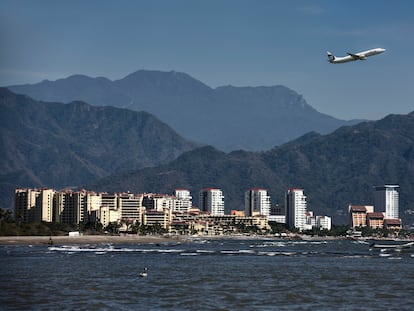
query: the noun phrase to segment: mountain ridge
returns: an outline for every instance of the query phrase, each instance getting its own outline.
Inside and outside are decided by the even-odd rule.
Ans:
[[[225,153],[210,146],[201,147],[183,154],[173,161],[162,166],[130,172],[126,175],[116,175],[89,186],[95,190],[119,191],[123,188],[136,192],[151,192],[170,193],[176,188],[189,188],[195,198],[199,190],[205,187],[214,187],[223,188],[227,213],[233,209],[243,209],[244,199],[244,191],[253,187],[261,187],[267,189],[272,198],[272,204],[284,205],[284,193],[291,187],[303,187],[308,198],[308,208],[320,215],[330,215],[336,223],[345,223],[347,204],[374,205],[373,187],[386,184],[400,184],[400,216],[406,224],[414,221],[413,215],[405,211],[412,209],[411,203],[414,199],[414,123],[414,112],[407,115],[390,115],[378,121],[368,121],[353,126],[343,127],[330,134],[325,135],[310,133],[298,139],[264,152],[234,151],[230,153]]]
[[[27,96],[15,94],[4,88],[0,88],[0,149],[2,153],[0,160],[0,192],[10,198],[15,187],[57,187],[78,186],[108,175],[113,172],[156,165],[168,162],[184,152],[199,146],[184,139],[169,127],[147,112],[136,112],[122,108],[92,106],[84,102],[76,101],[66,104],[35,101]]]
[[[211,145],[223,151],[243,150],[259,151],[266,150],[294,139],[310,131],[315,131],[322,134],[331,132],[340,126],[354,124],[361,120],[343,121],[319,112],[307,103],[303,96],[282,85],[246,87],[224,86],[213,88],[185,73],[173,71],[168,72],[144,70],[138,70],[121,79],[113,80],[101,77],[93,78],[81,75],[75,75],[52,82],[42,82],[37,84],[8,86],[13,92],[28,95],[38,100],[58,102],[67,102],[81,100],[93,105],[126,108],[138,111],[147,111],[169,125],[181,135],[189,140]]]

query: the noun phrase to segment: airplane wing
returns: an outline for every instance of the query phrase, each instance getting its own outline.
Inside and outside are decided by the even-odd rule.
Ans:
[[[348,52],[347,54],[356,60],[365,60],[366,58],[367,57],[363,54],[361,55],[350,53]]]

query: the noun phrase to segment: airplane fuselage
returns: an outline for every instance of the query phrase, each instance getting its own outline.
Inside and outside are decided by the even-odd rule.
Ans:
[[[329,60],[329,62],[335,64],[340,63],[344,63],[359,60],[366,60],[367,58],[368,57],[382,53],[386,50],[382,48],[374,48],[376,49],[372,49],[365,51],[353,54],[354,53],[348,53],[347,52],[348,56],[341,57],[337,57],[332,54],[333,53],[327,52]]]

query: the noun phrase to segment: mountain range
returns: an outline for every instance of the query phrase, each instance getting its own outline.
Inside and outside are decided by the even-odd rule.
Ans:
[[[186,139],[204,144],[211,145],[220,150],[226,151],[239,150],[262,151],[287,142],[311,131],[323,134],[329,133],[341,126],[355,124],[361,121],[356,120],[348,121],[340,120],[319,112],[309,105],[301,95],[284,86],[235,87],[227,86],[212,88],[184,73],[139,70],[121,79],[113,81],[103,77],[93,78],[82,75],[76,75],[54,81],[45,81],[35,84],[17,85],[7,87],[13,92],[27,95],[37,100],[68,103],[79,100],[98,106],[112,106],[151,113],[170,126]]]
[[[311,132],[295,140],[262,152],[238,151],[227,153],[210,146],[201,147],[182,138],[170,128],[149,113],[111,107],[98,107],[77,101],[68,104],[39,102],[23,95],[17,95],[4,88],[0,90],[0,130],[1,171],[0,180],[1,206],[8,207],[12,201],[13,192],[16,187],[54,187],[83,186],[87,189],[112,192],[119,191],[172,193],[175,188],[189,188],[197,205],[197,192],[203,187],[218,187],[224,190],[227,213],[232,209],[243,209],[244,191],[252,187],[267,188],[274,204],[284,205],[284,194],[289,187],[303,187],[308,198],[308,207],[317,213],[332,216],[335,222],[344,222],[348,204],[373,204],[373,186],[388,184],[400,184],[401,215],[406,223],[414,220],[411,212],[414,195],[414,112],[407,115],[390,115],[379,121],[363,122],[356,125],[341,127],[332,133],[323,135]]]
[[[198,191],[205,187],[217,187],[223,190],[225,197],[225,208],[227,212],[233,209],[244,209],[244,191],[252,187],[262,187],[267,189],[272,198],[272,205],[277,204],[284,205],[284,195],[290,187],[299,187],[304,189],[308,199],[308,209],[314,211],[318,215],[330,215],[335,223],[345,223],[348,204],[363,205],[374,205],[374,186],[389,184],[400,184],[400,216],[405,224],[413,222],[414,182],[414,112],[407,115],[390,115],[379,121],[364,122],[357,125],[343,127],[326,136],[313,132],[303,136],[298,139],[264,152],[235,151],[230,153],[225,153],[210,146],[202,147],[185,153],[172,162],[156,167],[148,168],[108,177],[88,187],[96,190],[119,191],[127,189],[137,193],[145,192],[170,193],[177,187],[190,189],[194,198],[194,205],[198,202]]]
[[[157,165],[171,161],[184,152],[196,148],[196,144],[185,140],[169,127],[149,113],[111,107],[97,107],[78,101],[69,104],[42,102],[36,101],[24,95],[17,95],[4,88],[0,88],[0,207],[10,207],[15,187],[50,187],[57,188],[75,186],[86,184],[116,172]]]

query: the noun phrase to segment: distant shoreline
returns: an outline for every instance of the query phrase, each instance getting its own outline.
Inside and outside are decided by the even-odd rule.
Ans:
[[[63,245],[70,244],[74,245],[91,244],[144,244],[174,242],[186,242],[196,239],[210,239],[214,240],[221,239],[241,239],[245,240],[268,239],[296,239],[301,240],[302,238],[298,236],[282,238],[271,236],[258,236],[254,235],[250,236],[243,235],[209,236],[173,236],[169,237],[165,236],[157,236],[123,235],[82,235],[80,236],[0,236],[0,246],[9,245],[52,245]],[[308,237],[309,239],[316,240],[335,240],[339,238],[335,237]]]
[[[75,244],[99,244],[103,243],[116,244],[141,244],[158,243],[176,241],[180,239],[157,236],[150,236],[128,235],[123,236],[101,235],[85,235],[81,236],[8,236],[0,237],[0,245],[50,245],[50,240],[54,245]]]
[[[258,239],[271,240],[294,240],[315,241],[338,240],[348,240],[351,238],[343,237],[334,237],[330,236],[320,237],[303,236],[297,235],[293,237],[285,237],[285,238],[270,236],[248,236],[242,235],[220,236],[173,236],[169,237],[165,236],[156,236],[126,235],[83,235],[79,236],[0,236],[0,246],[11,245],[52,245],[65,245],[70,244],[74,245],[91,244],[154,244],[172,242],[187,242],[196,239],[237,239],[254,240]],[[351,239],[354,240],[390,240],[411,241],[414,239],[400,239],[372,237],[365,237],[367,238]]]

